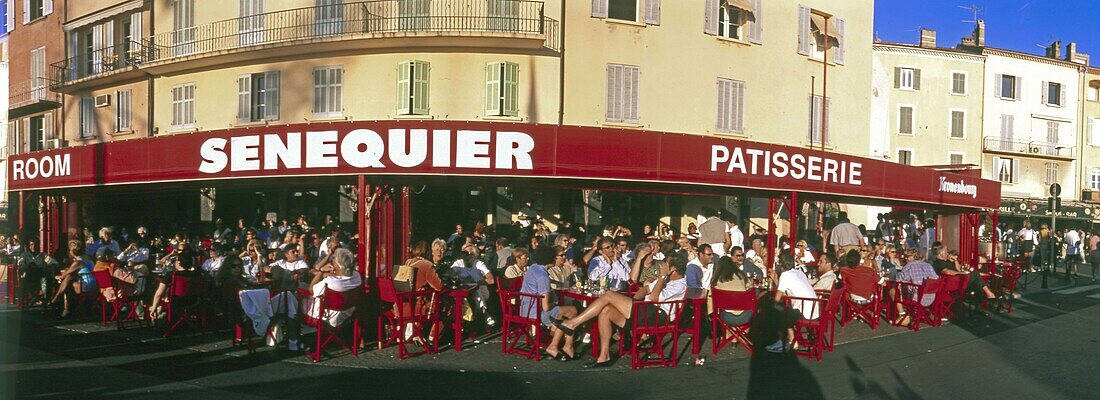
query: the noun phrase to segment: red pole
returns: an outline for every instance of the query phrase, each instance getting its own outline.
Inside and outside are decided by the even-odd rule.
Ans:
[[[797,192],[790,192],[789,201],[790,236],[789,238],[790,252],[792,256],[795,256],[795,250],[797,241],[798,227],[798,217],[799,211],[798,207]]]
[[[991,221],[992,225],[991,234],[991,243],[990,260],[988,261],[995,263],[997,260],[997,246],[999,245],[998,224],[998,210],[994,209],[991,214]]]
[[[369,227],[370,212],[367,208],[366,202],[369,189],[364,175],[359,175],[356,186],[358,218],[357,217],[358,249],[357,254],[359,271],[364,280],[370,278],[367,267],[369,263],[367,256],[370,245],[369,237],[370,233]]]
[[[412,231],[411,226],[411,215],[412,211],[410,205],[411,195],[409,186],[402,186],[401,203],[401,224],[400,228],[401,236],[401,261],[406,260],[409,258]]]
[[[766,264],[764,267],[764,271],[769,271],[774,266],[776,254],[775,250],[777,241],[775,227],[775,217],[777,205],[777,202],[775,198],[770,198],[769,201],[768,226],[767,243],[767,253]]]
[[[24,191],[20,191],[19,194],[18,220],[18,230],[20,233],[22,235],[24,234],[25,224],[24,218],[25,214],[25,207],[24,205],[26,196]],[[21,236],[23,240],[26,240],[26,236]]]

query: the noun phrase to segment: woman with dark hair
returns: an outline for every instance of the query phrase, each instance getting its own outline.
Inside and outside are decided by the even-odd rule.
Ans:
[[[722,256],[714,265],[714,271],[710,285],[712,289],[717,289],[725,291],[733,291],[742,292],[752,289],[752,284],[748,277],[734,262],[730,256]],[[723,310],[719,316],[727,325],[734,326],[741,325],[747,323],[751,320],[753,312],[740,310]],[[713,304],[708,296],[708,308],[713,310]],[[734,252],[742,251],[738,249]]]

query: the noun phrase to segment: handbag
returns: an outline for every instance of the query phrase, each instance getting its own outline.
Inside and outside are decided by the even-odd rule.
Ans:
[[[399,265],[397,271],[398,271],[394,278],[394,286],[397,292],[410,292],[416,289],[415,288],[416,268],[409,265]]]

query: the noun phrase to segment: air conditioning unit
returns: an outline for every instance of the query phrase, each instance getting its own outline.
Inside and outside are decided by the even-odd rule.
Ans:
[[[61,140],[59,139],[49,139],[51,140],[46,140],[44,143],[44,150],[58,149],[61,148]]]
[[[1100,202],[1100,191],[1094,190],[1086,189],[1082,191],[1082,200],[1092,202]]]
[[[111,97],[109,94],[95,96],[94,101],[96,108],[109,106]]]

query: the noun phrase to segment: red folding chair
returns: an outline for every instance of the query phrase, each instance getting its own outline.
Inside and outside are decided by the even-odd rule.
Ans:
[[[100,270],[92,272],[97,285],[100,289],[109,288],[114,291],[116,298],[112,301],[108,301],[104,295],[99,295],[101,307],[101,314],[103,323],[105,324],[110,321],[115,321],[118,329],[125,329],[125,322],[130,321],[137,321],[139,328],[144,324],[144,320],[138,317],[145,314],[144,309],[141,305],[140,300],[131,296],[113,279],[109,270]],[[124,314],[123,307],[130,308]],[[107,317],[109,307],[111,311],[111,315]]]
[[[926,279],[921,285],[905,282],[897,282],[897,289],[896,302],[901,305],[909,319],[908,330],[919,331],[921,322],[933,326],[939,325],[940,321],[933,313],[931,308],[935,303],[935,299],[943,286],[943,281],[939,279]]]
[[[310,315],[312,310],[307,310],[305,317],[307,325],[314,327],[316,331],[316,342],[314,350],[310,357],[315,362],[320,362],[322,350],[331,343],[335,342],[345,349],[350,349],[353,355],[358,356],[358,345],[361,332],[359,313],[354,313],[349,317],[352,328],[352,341],[354,345],[350,346],[338,336],[339,327],[333,327],[325,317],[328,311],[346,311],[351,308],[359,305],[363,289],[359,287],[343,292],[330,290],[326,284],[320,296],[314,300],[319,304],[316,318]],[[349,321],[344,321],[340,326],[346,326]]]
[[[392,280],[382,278],[378,280],[383,310],[378,317],[378,349],[382,348],[396,342],[398,345],[399,359],[406,359],[414,355],[433,353],[438,353],[439,321],[439,302],[438,293],[432,290],[425,290],[409,292],[397,292]],[[407,347],[409,342],[420,345],[423,351],[411,352]],[[405,332],[411,328],[412,334],[407,338]],[[431,330],[425,335],[425,328]]]
[[[542,308],[542,295],[528,294],[510,290],[498,290],[502,313],[502,354],[517,354],[537,362],[541,359],[541,349],[544,328],[541,322]]]
[[[942,318],[954,318],[956,305],[961,303],[960,301],[965,299],[967,288],[968,275],[947,275],[940,278],[943,283],[941,288],[932,307],[932,316],[935,321],[934,326],[942,325]]]
[[[523,276],[515,278],[500,278],[498,281],[498,290],[519,291],[522,289]]]
[[[1000,274],[993,275],[989,285],[995,296],[995,299],[984,299],[982,304],[983,308],[988,307],[988,303],[992,302],[1010,314],[1013,307],[1014,293],[1017,283],[1022,273],[1020,268],[1007,267],[1002,269]]]
[[[192,318],[199,319],[199,327],[205,327],[207,298],[205,282],[200,278],[183,275],[176,273],[171,278],[168,289],[169,296],[166,302],[166,322],[168,326],[162,337],[168,337],[185,324],[193,326]]]
[[[711,312],[712,338],[712,351],[715,355],[726,346],[735,340],[752,355],[754,353],[749,334],[750,322],[734,326],[727,325],[721,317],[723,311],[732,311],[755,312],[757,301],[755,290],[739,291],[729,291],[718,289],[712,289],[711,292],[713,308]]]
[[[7,288],[7,300],[8,304],[23,304],[17,300],[19,300],[20,285],[19,272],[16,264],[9,264],[5,266],[6,270]]]
[[[794,351],[796,355],[802,356],[820,361],[824,351],[833,349],[836,315],[841,299],[847,296],[844,289],[834,289],[828,299],[810,298],[804,298],[789,296],[785,297],[787,309],[797,309],[803,316],[807,313],[818,316],[816,319],[799,318],[796,322],[794,327],[796,344],[800,347]]]
[[[853,299],[848,291],[840,300],[841,311],[842,315],[840,321],[842,327],[851,322],[857,319],[864,321],[874,330],[879,326],[880,321],[879,317],[881,310],[882,286],[876,285],[871,296],[866,303],[861,304]],[[845,287],[851,287],[846,284]]]
[[[649,366],[657,366],[676,367],[676,355],[680,330],[677,323],[681,318],[685,300],[674,300],[664,302],[642,301],[635,301],[632,306],[632,314],[629,320],[631,327],[630,335],[631,341],[630,351],[632,369],[639,369]],[[643,344],[642,337],[648,337]],[[670,343],[666,351],[666,341]]]

